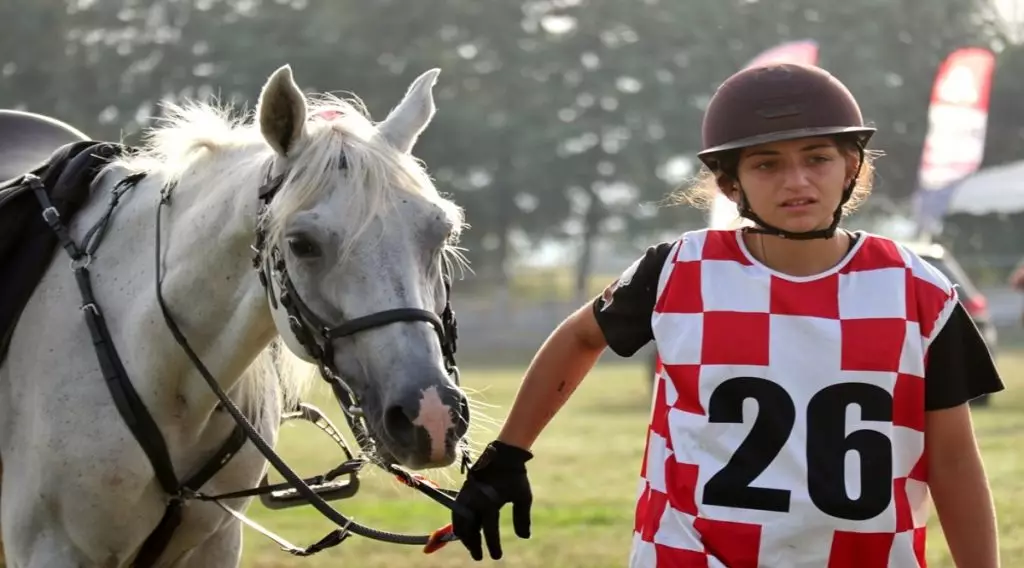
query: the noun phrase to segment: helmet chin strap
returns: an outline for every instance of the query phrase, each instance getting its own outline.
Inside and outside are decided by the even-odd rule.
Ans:
[[[738,176],[734,176],[740,196],[740,201],[738,207],[740,216],[752,221],[757,225],[753,227],[748,227],[743,230],[751,233],[766,234],[792,240],[830,239],[834,236],[842,217],[843,206],[847,203],[852,196],[864,159],[864,146],[858,146],[860,159],[858,165],[857,171],[844,191],[841,200],[834,213],[830,225],[826,228],[800,232],[787,231],[773,226],[766,222],[752,210],[743,188],[739,185]]]

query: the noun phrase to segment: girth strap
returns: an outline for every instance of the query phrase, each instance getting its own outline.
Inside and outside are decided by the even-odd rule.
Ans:
[[[163,517],[156,528],[149,536],[140,549],[133,563],[134,568],[154,566],[170,542],[176,529],[180,526],[183,516],[184,497],[174,497],[169,501]],[[217,452],[191,477],[182,484],[182,488],[187,491],[196,492],[220,470],[244,445],[247,440],[244,430],[237,424],[229,437]]]
[[[167,547],[175,531],[182,522],[184,501],[179,498],[172,498],[166,508],[164,514],[156,528],[142,545],[132,564],[133,568],[147,567],[154,566]]]

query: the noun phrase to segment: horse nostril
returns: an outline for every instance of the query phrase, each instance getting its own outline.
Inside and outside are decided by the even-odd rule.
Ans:
[[[414,431],[416,427],[412,421],[415,417],[415,413],[411,413],[401,405],[392,405],[385,411],[384,418],[384,427],[388,434],[397,441],[404,442],[411,441]]]

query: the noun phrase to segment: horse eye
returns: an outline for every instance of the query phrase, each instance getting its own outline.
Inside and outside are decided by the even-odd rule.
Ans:
[[[303,236],[291,236],[287,240],[290,251],[297,257],[302,258],[312,258],[320,255],[319,247],[309,239]]]

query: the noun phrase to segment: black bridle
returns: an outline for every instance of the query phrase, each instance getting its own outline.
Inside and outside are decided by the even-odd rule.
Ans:
[[[262,223],[271,203],[284,183],[286,172],[273,176],[270,168],[258,193],[261,203],[257,217],[260,221],[257,227],[253,250],[253,265],[274,309],[280,304],[287,313],[290,331],[319,369],[322,377],[331,387],[342,408],[348,423],[365,451],[372,454],[373,450],[368,444],[371,440],[356,392],[342,377],[335,367],[333,341],[368,330],[399,322],[422,321],[430,324],[438,337],[446,371],[456,385],[460,385],[460,375],[455,359],[457,336],[457,323],[450,303],[451,287],[451,268],[448,262],[443,263],[442,277],[445,293],[445,305],[440,316],[432,311],[416,308],[394,308],[351,319],[334,326],[316,314],[301,298],[289,277],[286,264],[279,248],[275,246],[266,251],[266,231]],[[461,452],[463,470],[468,466],[469,456],[464,445]],[[468,422],[469,408],[460,408],[460,415]],[[275,291],[272,281],[280,292]]]
[[[276,453],[221,387],[194,351],[169,312],[162,293],[161,230],[162,208],[170,205],[175,184],[167,185],[161,192],[156,212],[156,296],[169,330],[219,400],[218,409],[229,413],[237,425],[222,446],[194,473],[182,481],[177,477],[163,435],[130,381],[92,290],[89,266],[122,197],[146,176],[141,173],[127,176],[114,187],[105,213],[86,235],[84,248],[72,239],[67,227],[49,198],[49,189],[37,175],[25,174],[19,182],[35,194],[44,218],[71,259],[71,267],[82,298],[80,309],[87,322],[101,372],[119,412],[150,461],[159,484],[169,498],[163,518],[137,554],[132,566],[145,567],[155,565],[181,523],[184,503],[190,500],[212,501],[241,522],[271,539],[293,555],[308,556],[337,545],[353,534],[388,543],[423,546],[430,553],[456,538],[447,526],[425,535],[410,535],[378,530],[361,524],[335,510],[322,495],[330,499],[350,497],[358,487],[354,476],[370,462],[449,509],[458,508],[454,501],[455,491],[442,489],[424,477],[374,457],[373,444],[360,409],[357,395],[334,370],[332,340],[399,321],[426,321],[433,326],[440,340],[446,369],[458,384],[459,374],[454,358],[457,328],[450,302],[451,275],[447,265],[443,275],[447,303],[441,315],[411,307],[388,310],[351,320],[331,328],[302,302],[292,285],[278,250],[270,250],[281,287],[280,299],[274,300],[273,288],[268,288],[271,301],[278,301],[287,311],[291,330],[316,363],[323,377],[331,386],[364,453],[353,457],[340,433],[318,409],[306,403],[283,415],[282,420],[304,419],[318,426],[340,446],[348,459],[326,474],[302,480]],[[281,508],[283,501],[311,506],[339,527],[308,547],[295,546],[220,501],[258,495],[269,508]],[[203,494],[200,490],[249,440],[286,482],[272,485],[264,479],[260,487],[216,495]],[[254,263],[265,288],[270,278],[266,264],[262,260],[266,236],[261,228],[257,230]],[[283,182],[284,174],[272,178],[260,187],[261,217]],[[342,475],[348,475],[354,483],[340,488],[330,485]],[[462,445],[462,469],[466,469],[470,460],[466,447]],[[117,145],[118,153],[127,150]]]

